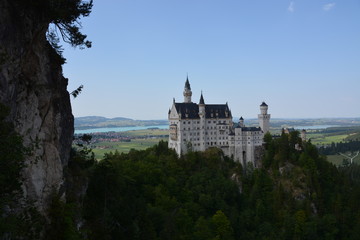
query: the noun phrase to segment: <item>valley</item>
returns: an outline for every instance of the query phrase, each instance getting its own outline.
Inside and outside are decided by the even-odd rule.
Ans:
[[[89,133],[92,137],[91,145],[96,159],[102,159],[104,154],[112,152],[127,153],[132,149],[139,150],[143,150],[156,144],[162,140],[167,142],[169,135],[168,129],[163,129],[167,121],[163,120],[134,120],[127,118],[117,118],[109,119],[101,117],[83,117],[85,118],[75,119],[75,133],[80,132],[84,129],[94,128],[96,126],[106,128],[114,126],[127,126],[130,124],[135,124],[134,129],[139,126],[139,130],[122,131],[118,132],[113,131],[109,132],[105,132]],[[271,126],[270,130],[273,135],[277,135],[281,134],[281,130],[286,127],[290,128],[294,128],[298,130],[307,129],[307,139],[319,148],[321,147],[325,148],[333,143],[346,142],[360,140],[360,118],[346,118],[320,119],[277,119],[271,120]],[[340,165],[344,162],[345,157],[339,153],[327,155],[327,160],[336,165]],[[252,119],[248,119],[245,124],[251,126],[256,124],[258,120]],[[354,158],[354,163],[360,163],[360,155]],[[342,154],[346,154],[351,155],[351,152],[345,152]],[[97,130],[102,130],[102,128],[98,128]],[[149,124],[147,129],[146,124]],[[142,124],[137,126],[136,124]]]

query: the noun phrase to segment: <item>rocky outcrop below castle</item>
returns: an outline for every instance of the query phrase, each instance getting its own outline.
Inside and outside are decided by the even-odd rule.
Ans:
[[[23,137],[24,145],[29,149],[29,153],[26,157],[26,166],[23,172],[24,180],[23,184],[24,196],[35,204],[40,212],[44,213],[48,204],[49,197],[53,192],[60,193],[64,182],[63,171],[68,162],[73,134],[73,117],[71,109],[69,94],[67,90],[67,79],[62,76],[61,59],[50,45],[46,39],[46,33],[49,22],[36,13],[19,7],[17,1],[7,0],[0,0],[0,102],[9,107],[11,111],[8,120],[13,123],[17,132]]]

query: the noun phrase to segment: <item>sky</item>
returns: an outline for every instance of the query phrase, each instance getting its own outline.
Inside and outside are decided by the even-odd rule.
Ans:
[[[64,45],[67,62],[63,67],[64,76],[69,78],[69,92],[84,84],[83,92],[76,98],[71,98],[74,117],[88,116],[125,117],[136,119],[166,119],[174,97],[177,102],[183,102],[183,90],[187,75],[193,92],[192,101],[198,103],[202,91],[206,104],[223,104],[227,102],[234,117],[255,118],[260,111],[259,106],[264,100],[269,106],[269,112],[273,118],[307,118],[360,117],[360,0],[329,1],[323,0],[300,0],[296,1],[278,0],[95,0],[91,16],[81,19],[83,31],[93,43],[92,48],[81,50]]]

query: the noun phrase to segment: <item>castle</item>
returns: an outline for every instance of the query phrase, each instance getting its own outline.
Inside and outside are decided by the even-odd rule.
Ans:
[[[227,104],[205,104],[204,98],[202,93],[198,104],[191,102],[192,92],[188,78],[187,77],[183,94],[185,102],[179,103],[174,100],[171,108],[168,113],[169,127],[170,130],[168,147],[174,149],[179,155],[187,153],[189,151],[204,151],[208,148],[215,147],[221,148],[225,155],[230,157],[246,166],[250,162],[256,167],[259,163],[261,157],[259,153],[262,149],[264,133],[269,131],[270,114],[267,114],[268,106],[264,101],[260,106],[261,113],[258,116],[260,127],[246,127],[244,124],[244,119],[241,117],[238,124],[233,123],[233,119],[232,114]]]

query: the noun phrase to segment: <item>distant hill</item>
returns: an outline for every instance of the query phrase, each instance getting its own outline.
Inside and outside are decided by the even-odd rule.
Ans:
[[[270,124],[272,128],[292,127],[297,126],[309,126],[319,125],[342,126],[359,126],[360,124],[360,118],[271,118],[270,120]],[[258,119],[254,118],[250,118],[252,119],[245,119],[245,124],[249,126],[257,126],[258,124]],[[238,118],[234,118],[233,121],[235,122],[239,122]]]
[[[96,128],[115,127],[129,127],[138,126],[167,125],[169,121],[165,120],[136,120],[124,117],[108,118],[100,116],[86,116],[84,117],[79,117],[75,118],[75,129],[79,130],[86,129]],[[341,126],[360,126],[360,118],[334,118],[300,119],[288,119],[274,118],[270,120],[271,128],[276,128],[298,126],[328,125]],[[254,119],[245,119],[245,124],[248,126],[258,126],[258,119],[252,118]],[[239,118],[234,118],[233,121],[237,123]]]
[[[113,118],[109,118],[98,116],[87,116],[85,117],[79,117],[75,118],[75,122],[74,124],[76,129],[80,130],[81,129],[99,128],[112,127],[122,127],[143,126],[164,125],[168,124],[168,120],[136,120],[128,118],[120,117]]]

